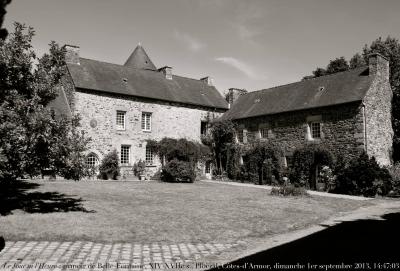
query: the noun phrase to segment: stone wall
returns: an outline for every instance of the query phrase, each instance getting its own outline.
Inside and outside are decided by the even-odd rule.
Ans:
[[[250,119],[236,120],[239,128],[247,130],[247,134],[250,134],[249,139],[255,139],[260,137],[259,130],[264,127],[268,129],[268,139],[260,139],[263,140],[273,140],[279,143],[283,148],[286,156],[291,156],[295,149],[310,143],[321,143],[328,147],[336,156],[340,155],[348,159],[357,157],[364,148],[364,121],[361,112],[361,103],[357,102],[329,107],[306,110],[265,116],[255,117]],[[309,121],[318,120],[321,122],[321,139],[311,139],[309,136]]]
[[[200,142],[200,133],[201,121],[221,116],[223,112],[215,112],[211,109],[193,106],[186,106],[174,103],[149,100],[134,97],[108,94],[107,93],[79,90],[75,92],[74,103],[74,110],[81,115],[81,119],[82,128],[92,140],[89,147],[90,151],[95,153],[101,159],[107,153],[115,149],[119,152],[122,145],[130,145],[130,164],[122,168],[127,174],[131,172],[133,164],[140,159],[145,160],[146,144],[147,139],[159,140],[164,137],[179,138],[183,138]],[[142,131],[141,126],[142,111],[152,113],[151,126],[151,132]],[[126,124],[125,130],[117,130],[116,125],[116,114],[117,110],[126,111]],[[148,167],[148,171],[154,172],[159,168],[160,164],[159,159],[154,158],[154,166]]]
[[[382,56],[378,54],[370,56],[370,76],[374,77],[372,84],[364,99],[365,110],[366,128],[367,142],[366,140],[367,152],[370,156],[374,156],[380,165],[388,165],[392,163],[392,153],[393,131],[391,119],[391,111],[392,92],[389,81],[389,62]]]

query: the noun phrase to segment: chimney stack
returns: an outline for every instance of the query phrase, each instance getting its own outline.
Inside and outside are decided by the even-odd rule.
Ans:
[[[163,73],[166,79],[171,80],[172,80],[172,67],[168,66],[164,66],[164,67],[158,69],[158,71]]]
[[[80,65],[80,47],[78,46],[65,44],[64,47],[66,51],[65,58],[66,63],[70,63]]]
[[[209,86],[213,86],[213,81],[212,77],[206,76],[208,77],[201,78],[200,80],[207,84]]]
[[[369,75],[382,77],[380,76],[386,77],[387,80],[389,80],[389,63],[388,59],[384,56],[378,53],[372,53],[368,55],[369,63]]]
[[[234,88],[230,88],[227,96],[226,96],[228,104],[230,109],[234,103],[238,98],[238,97],[247,93],[249,92],[245,89]]]

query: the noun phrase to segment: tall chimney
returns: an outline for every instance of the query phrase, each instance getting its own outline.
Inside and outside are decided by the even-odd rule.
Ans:
[[[65,44],[64,47],[66,51],[65,58],[66,63],[70,63],[80,65],[80,47],[78,46],[73,45],[69,45]]]
[[[231,108],[234,103],[238,98],[238,97],[247,93],[249,92],[245,89],[234,88],[230,88],[226,97],[227,101],[229,105],[229,108]]]
[[[368,55],[369,59],[369,75],[373,76],[377,76],[381,77],[381,76],[385,77],[385,79],[389,80],[389,63],[388,59],[384,56],[378,53],[372,53]]]
[[[213,78],[208,76],[205,77],[200,79],[200,81],[202,81],[208,85],[209,86],[213,86]]]
[[[164,67],[158,69],[158,71],[163,73],[166,79],[171,80],[172,80],[172,67],[168,66],[164,66]]]

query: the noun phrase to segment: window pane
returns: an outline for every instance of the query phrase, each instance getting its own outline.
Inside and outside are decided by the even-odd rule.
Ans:
[[[205,164],[205,172],[206,174],[210,174],[211,172],[211,162],[207,161]]]
[[[153,154],[152,150],[148,147],[146,145],[146,164],[151,165],[153,164]]]
[[[149,131],[151,131],[151,113],[147,113],[143,112],[142,114],[142,118],[141,123],[142,130]]]
[[[121,164],[129,164],[130,150],[130,146],[121,146]]]
[[[117,129],[125,129],[125,116],[126,112],[122,111],[117,111],[116,119],[116,123]]]
[[[311,123],[311,132],[312,138],[319,138],[321,137],[320,124],[319,122],[315,122]]]
[[[98,159],[96,155],[92,153],[88,155],[86,159],[86,165],[90,167],[96,167],[98,164]]]
[[[243,130],[239,130],[238,133],[238,140],[239,142],[243,142]]]

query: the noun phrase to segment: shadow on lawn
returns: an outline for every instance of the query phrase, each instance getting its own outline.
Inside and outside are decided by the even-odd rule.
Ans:
[[[312,269],[307,267],[308,263],[313,264],[352,264],[352,268],[344,268],[345,270],[358,268],[354,263],[368,263],[370,267],[358,265],[359,269],[372,269],[379,268],[379,265],[374,267],[374,263],[398,263],[400,258],[398,248],[400,241],[400,213],[392,213],[381,216],[382,220],[373,220],[373,219],[342,222],[334,226],[330,226],[323,230],[292,242],[275,247],[240,259],[229,264],[242,266],[247,262],[246,269],[254,269],[248,265],[267,265],[275,266],[274,270],[286,269],[275,264],[295,264],[299,263],[305,265],[304,269]],[[220,270],[224,268],[209,269],[212,270]]]
[[[13,210],[20,209],[28,213],[40,213],[63,212],[75,211],[86,212],[94,212],[85,209],[82,205],[82,198],[76,199],[57,192],[50,192],[28,191],[37,188],[41,185],[25,181],[16,181],[8,183],[0,183],[0,215],[4,216],[12,213]]]

